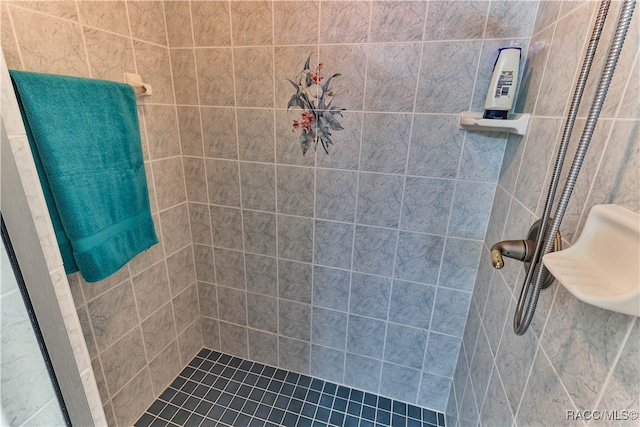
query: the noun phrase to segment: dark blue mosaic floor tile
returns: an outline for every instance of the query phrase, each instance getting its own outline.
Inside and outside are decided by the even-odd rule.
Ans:
[[[149,413],[153,415],[158,415],[166,405],[166,403],[165,402],[160,400],[156,400],[150,407],[147,411]]]
[[[317,411],[316,412],[315,419],[323,422],[327,422],[329,418],[330,414],[330,410],[327,408],[323,407],[319,407]]]
[[[164,427],[168,425],[168,422],[164,420],[157,418],[159,419],[155,419],[151,424],[150,427]]]
[[[204,419],[202,416],[195,413],[193,413],[189,418],[184,425],[187,427],[196,426],[200,426]]]
[[[358,427],[359,425],[360,419],[361,418],[349,415],[348,415],[345,417],[344,426],[345,427]]]
[[[436,413],[427,409],[423,409],[422,412],[422,421],[434,425],[438,425],[437,417]]]
[[[391,408],[392,400],[384,397],[379,397],[378,399],[378,403],[377,407],[380,409],[386,410],[387,411],[391,411]]]
[[[174,388],[169,387],[160,395],[160,399],[161,399],[167,402],[177,393],[177,390],[173,389]]]
[[[256,417],[265,420],[267,419],[271,410],[271,407],[267,405],[262,404],[260,405],[259,405],[255,414]]]
[[[206,401],[202,401],[195,409],[195,413],[202,415],[207,415],[208,413],[211,409],[213,405],[212,403]]]
[[[347,412],[348,414],[359,418],[361,413],[362,407],[363,406],[359,403],[354,401],[349,401],[347,408]]]
[[[247,400],[245,404],[241,411],[241,412],[245,414],[252,415],[254,414],[258,407],[258,403],[250,400]]]
[[[307,403],[304,404],[302,409],[301,414],[307,417],[312,418],[314,417],[317,409],[317,405],[313,404],[307,402]]]
[[[233,424],[234,427],[246,427],[248,426],[251,419],[251,417],[245,414],[241,413],[240,413],[236,419]]]
[[[377,406],[378,398],[378,396],[371,393],[365,393],[364,396],[364,402],[366,405],[373,406]]]
[[[283,427],[444,427],[444,415],[416,406],[296,373],[208,350],[203,348],[135,424],[135,427]]]
[[[220,421],[221,421],[229,425],[233,425],[233,423],[237,417],[239,413],[236,411],[231,409],[227,409],[224,413],[220,419]]]
[[[268,421],[278,424],[281,422],[284,417],[285,413],[286,412],[282,410],[277,408],[273,408],[268,418]]]
[[[308,387],[304,387],[299,385],[297,386],[296,386],[294,391],[293,393],[293,397],[300,399],[305,399],[306,396],[309,391]]]
[[[329,423],[332,425],[338,426],[342,426],[345,417],[345,413],[333,411],[330,416]]]
[[[333,404],[333,410],[342,412],[346,412],[346,409],[348,401],[344,399],[337,397],[336,397]]]
[[[138,421],[136,425],[136,426],[141,427],[148,427],[153,421],[155,419],[154,416],[148,413],[145,413]]]
[[[376,414],[376,410],[373,407],[365,406],[362,409],[361,413],[361,417],[366,420],[375,421]]]
[[[408,417],[418,420],[421,420],[421,412],[422,414],[421,408],[418,407],[413,405],[407,405],[407,413]]]
[[[324,388],[324,381],[317,379],[313,379],[311,383],[310,388],[319,392]]]
[[[387,426],[391,424],[391,414],[390,412],[378,409],[376,414],[377,418],[377,423],[380,424],[387,425]]]
[[[406,427],[407,418],[405,416],[393,413],[392,417],[392,421],[391,423],[392,427]]]
[[[256,418],[252,418],[249,423],[249,427],[262,427],[266,424],[265,423],[263,420]]]
[[[215,405],[208,414],[207,417],[212,419],[215,420],[219,420],[225,412],[225,408],[222,406]]]

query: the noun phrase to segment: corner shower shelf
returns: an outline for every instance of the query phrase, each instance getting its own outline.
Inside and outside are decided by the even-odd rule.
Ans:
[[[489,131],[508,132],[520,135],[524,135],[526,130],[530,115],[528,114],[518,114],[507,120],[487,119],[483,119],[483,113],[479,112],[462,112],[459,116],[459,126],[469,131]]]
[[[591,209],[581,235],[575,243],[568,249],[547,254],[543,258],[544,265],[569,292],[582,301],[601,308],[634,316],[640,316],[640,215],[619,206],[613,205],[596,205]]]

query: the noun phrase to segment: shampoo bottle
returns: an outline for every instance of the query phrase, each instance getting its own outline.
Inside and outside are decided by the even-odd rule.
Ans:
[[[513,104],[516,94],[521,53],[521,48],[517,47],[508,47],[499,49],[499,54],[494,65],[493,73],[486,99],[485,106],[485,112],[483,118],[488,119],[507,119],[507,114]]]

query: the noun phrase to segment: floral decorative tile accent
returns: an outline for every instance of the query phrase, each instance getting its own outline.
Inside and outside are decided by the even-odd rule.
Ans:
[[[316,148],[319,142],[327,155],[329,146],[333,144],[331,131],[338,131],[344,129],[336,116],[342,117],[342,109],[332,105],[334,95],[330,87],[332,79],[342,76],[338,72],[322,82],[325,78],[322,74],[323,64],[319,63],[313,72],[310,68],[311,54],[305,62],[303,70],[296,81],[287,79],[297,90],[288,103],[287,108],[298,107],[303,110],[301,114],[301,120],[293,120],[293,131],[300,130],[300,142],[303,155],[307,153],[310,147]]]

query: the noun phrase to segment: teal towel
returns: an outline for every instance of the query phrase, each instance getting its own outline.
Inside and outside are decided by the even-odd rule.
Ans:
[[[23,119],[67,274],[79,271],[89,283],[101,280],[117,271],[136,255],[157,243],[150,210],[134,90],[130,85],[107,81],[10,70],[10,74],[18,99]]]

